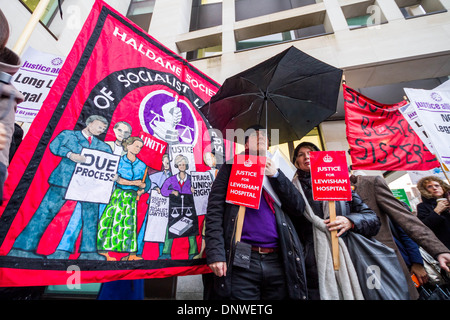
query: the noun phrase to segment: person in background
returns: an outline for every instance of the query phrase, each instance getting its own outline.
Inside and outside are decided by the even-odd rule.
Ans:
[[[9,38],[10,31],[8,22],[4,14],[0,8],[0,204],[2,203],[3,197],[3,186],[7,176],[7,169],[13,153],[16,149],[11,142],[13,137],[15,124],[15,112],[18,104],[24,100],[24,96],[11,84],[11,78],[20,69],[20,57],[6,46]],[[33,300],[40,299],[46,288],[42,286],[37,286],[33,287],[4,287],[0,288],[0,300]]]
[[[302,142],[295,148],[292,161],[297,170],[293,180],[294,185],[300,190],[300,187],[314,214],[323,220],[329,231],[338,231],[337,236],[342,236],[346,231],[356,232],[368,237],[372,237],[378,233],[380,226],[380,221],[376,215],[361,199],[355,192],[352,192],[352,200],[344,202],[345,212],[341,212],[341,206],[336,205],[336,220],[332,223],[328,217],[328,201],[316,201],[313,199],[311,178],[310,151],[321,151],[315,144],[308,142]],[[304,217],[294,219],[293,221],[301,240],[305,247],[306,257],[306,267],[308,283],[308,291],[311,299],[320,300],[325,295],[329,295],[329,288],[327,289],[324,283],[319,283],[319,278],[325,267],[321,254],[317,250],[317,244],[315,244],[314,230],[315,226]]]
[[[410,271],[412,277],[413,275],[417,280],[416,285],[422,286],[428,282],[428,275],[425,269],[423,259],[419,247],[404,231],[401,227],[389,220],[390,226],[391,231],[396,244],[401,254],[406,265]]]
[[[421,194],[422,198],[422,202],[417,205],[417,214],[419,219],[432,230],[438,239],[450,250],[450,207],[449,198],[450,186],[441,179],[434,176],[427,176],[418,181],[417,187]]]
[[[18,104],[24,100],[24,97],[11,83],[12,76],[20,69],[20,59],[18,55],[8,48],[6,46],[10,34],[8,21],[2,11],[0,9],[0,188],[0,205],[3,201],[3,186],[7,176],[7,169],[9,165],[9,157],[10,147],[14,132],[15,120],[15,112]]]
[[[383,177],[379,176],[367,176],[360,172],[354,171],[351,177],[351,182],[357,192],[365,203],[376,212],[381,221],[381,228],[378,234],[374,238],[391,248],[396,252],[399,261],[408,284],[409,293],[412,300],[418,299],[419,295],[411,278],[410,271],[406,265],[396,244],[389,226],[389,219],[394,223],[402,228],[411,239],[439,261],[442,269],[448,270],[447,264],[450,264],[450,251],[421,220],[404,207],[403,203],[395,197]]]
[[[213,184],[208,201],[205,238],[206,242],[206,255],[207,263],[214,274],[214,299],[251,300],[276,300],[289,299],[302,300],[307,299],[306,281],[304,269],[303,249],[288,215],[301,214],[304,208],[304,200],[286,176],[273,163],[268,157],[266,161],[265,173],[275,192],[280,197],[281,207],[263,189],[261,197],[259,209],[245,208],[245,214],[242,229],[241,245],[235,245],[236,221],[240,206],[225,202],[232,164],[228,163],[222,165]],[[245,153],[252,155],[265,156],[268,149],[269,143],[265,130],[259,126],[253,126],[246,130]],[[239,257],[243,258],[240,265],[233,265]]]

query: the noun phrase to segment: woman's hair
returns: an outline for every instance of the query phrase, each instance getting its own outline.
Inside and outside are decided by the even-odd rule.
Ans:
[[[429,183],[434,181],[439,183],[442,188],[444,192],[444,197],[446,193],[450,191],[450,186],[441,179],[439,177],[433,176],[426,176],[418,181],[417,186],[418,189],[423,197],[430,199],[434,196],[426,189],[426,185]]]
[[[128,137],[128,138],[123,140],[122,142],[122,146],[125,150],[127,147],[127,146],[132,145],[135,141],[139,141],[143,143],[144,144],[143,140],[139,137],[133,136],[135,137]]]
[[[177,167],[180,162],[184,161],[187,166],[189,163],[189,161],[187,157],[181,154],[180,154],[175,157],[174,162],[175,167]]]

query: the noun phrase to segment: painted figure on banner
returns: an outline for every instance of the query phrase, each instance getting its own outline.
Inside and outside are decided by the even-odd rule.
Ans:
[[[121,157],[117,174],[115,189],[108,204],[105,209],[99,223],[98,234],[98,250],[106,256],[107,260],[116,260],[116,258],[110,256],[108,252],[114,252],[129,253],[121,260],[133,260],[142,259],[142,257],[137,257],[138,246],[137,235],[137,205],[138,197],[146,191],[150,185],[146,171],[147,165],[137,157],[144,144],[141,138],[137,137],[129,137],[121,143],[127,153]]]
[[[165,197],[161,195],[161,189],[164,183],[172,174],[170,167],[170,160],[168,154],[164,154],[162,160],[162,170],[152,174],[149,177],[151,183],[151,187],[149,191],[150,196],[147,202],[148,206],[148,210],[143,225],[146,225],[143,241],[148,242],[159,242],[159,256],[162,256],[164,245],[168,231],[168,201]]]
[[[191,186],[191,178],[187,171],[189,168],[189,160],[184,154],[178,154],[174,160],[174,167],[178,169],[178,173],[168,178],[164,183],[161,189],[161,194],[166,197],[169,197],[169,212],[168,225],[169,231],[164,245],[163,254],[160,259],[170,259],[172,246],[175,239],[184,237],[188,237],[189,245],[189,260],[198,254],[198,248],[196,240],[196,235],[198,235],[198,218],[195,209],[193,194],[194,190]]]
[[[125,140],[130,137],[132,132],[132,128],[130,124],[125,121],[119,121],[114,125],[113,129],[116,139],[115,141],[105,141],[105,143],[109,145],[111,148],[114,154],[121,156],[122,156],[127,153],[124,149],[122,144],[124,140]]]
[[[206,152],[205,151],[203,158],[205,164],[211,168],[209,171],[212,179],[214,181],[215,177],[216,178],[218,170],[217,165],[217,163],[214,151],[208,152],[210,151]]]
[[[82,224],[81,217],[81,207],[80,203],[77,203],[67,226],[55,252],[46,257],[50,259],[67,259],[71,254],[75,252],[76,241],[80,233]],[[127,153],[123,148],[122,144],[123,140],[131,136],[132,128],[130,124],[124,121],[119,121],[114,125],[113,130],[116,140],[114,141],[105,141],[106,144],[110,146],[113,154],[121,156]],[[103,203],[99,205],[99,219],[107,205]]]
[[[43,258],[43,256],[36,253],[39,242],[46,229],[66,202],[65,195],[70,183],[73,174],[78,163],[82,164],[87,162],[87,158],[80,153],[85,148],[91,150],[97,150],[111,154],[111,148],[104,142],[96,137],[106,131],[109,122],[101,116],[93,115],[86,119],[86,127],[80,131],[65,130],[58,134],[50,144],[50,150],[53,154],[62,158],[61,161],[50,176],[48,181],[50,186],[38,208],[25,228],[16,239],[11,250],[8,255],[13,256],[35,258]],[[80,249],[81,254],[77,259],[98,260],[103,260],[103,256],[97,254],[96,241],[98,218],[99,204],[94,202],[80,201],[81,206],[82,234]]]

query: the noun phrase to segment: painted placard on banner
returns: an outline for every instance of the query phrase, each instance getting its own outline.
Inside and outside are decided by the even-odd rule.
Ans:
[[[191,185],[194,190],[193,193],[195,206],[197,215],[205,215],[207,207],[208,202],[208,198],[213,181],[212,171],[206,172],[191,172]]]
[[[67,265],[79,269],[79,283],[101,282],[208,273],[212,272],[202,255],[202,237],[205,215],[196,215],[189,171],[207,172],[213,168],[203,162],[204,153],[224,147],[219,136],[212,139],[210,126],[198,108],[206,103],[219,89],[220,85],[178,55],[161,44],[132,22],[101,0],[96,0],[42,107],[11,162],[4,190],[4,200],[0,208],[0,286],[32,286],[65,285],[68,281]],[[91,202],[79,198],[67,199],[66,195],[73,176],[89,179],[89,174],[106,177],[113,153],[118,157],[117,173],[112,189],[108,186],[109,199],[99,197]],[[145,239],[144,234],[154,216],[148,213],[158,205],[151,201],[151,196],[170,208],[167,223],[159,223],[160,230],[153,230],[157,236]],[[83,148],[97,151],[95,160],[81,155]],[[164,237],[164,259],[159,259],[163,233],[171,238]],[[183,227],[183,222],[191,221],[189,230]],[[179,155],[188,159],[184,164]],[[86,190],[91,187],[85,180]],[[224,163],[223,159],[217,159],[217,163]]]
[[[17,73],[15,73],[12,79],[12,83],[24,96],[24,101],[19,104],[16,111],[15,120],[21,122],[32,122],[40,109],[63,65],[65,58],[61,56],[56,55],[39,51],[31,47],[28,47],[21,58],[23,62]]]
[[[311,178],[313,199],[317,201],[350,201],[352,197],[349,173],[347,164],[345,151],[315,151],[310,153]]]
[[[167,146],[166,142],[155,137],[148,133],[141,131],[140,136],[143,141],[143,146],[141,150],[140,149],[141,158],[146,164],[148,166],[159,171],[162,167],[162,158],[166,152]]]
[[[420,120],[423,125],[426,132],[433,145],[435,151],[440,160],[446,167],[446,171],[450,170],[450,142],[450,91],[446,90],[428,90],[420,89],[404,88],[405,93],[406,93]]]
[[[343,90],[345,111],[346,134],[350,149],[352,168],[356,170],[384,170],[393,171],[416,170],[429,170],[436,167],[440,164],[434,156],[405,119],[399,109],[407,103],[406,101],[393,104],[383,104],[366,97],[355,90],[343,84]]]
[[[109,202],[114,185],[116,175],[119,163],[120,157],[110,153],[92,149],[83,148],[80,155],[84,157],[84,161],[77,163],[71,179],[69,183],[65,197],[66,200],[100,203],[106,204]]]
[[[232,168],[230,175],[226,197],[226,201],[230,203],[255,209],[259,209],[261,195],[262,193],[262,188],[264,177],[264,172],[266,159],[265,157],[239,154],[234,157]]]
[[[156,190],[152,190],[149,200],[149,204],[147,220],[145,232],[144,237],[144,241],[149,242],[159,242],[163,243],[166,238],[168,221],[169,217],[169,198],[162,195]]]

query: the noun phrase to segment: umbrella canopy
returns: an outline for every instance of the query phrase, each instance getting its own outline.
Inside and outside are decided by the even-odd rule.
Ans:
[[[212,127],[220,130],[226,139],[226,129],[245,129],[254,124],[258,124],[268,129],[279,129],[279,144],[300,139],[321,122],[336,112],[336,107],[342,75],[342,70],[338,69],[312,57],[294,47],[290,48],[271,58],[247,70],[228,78],[209,102],[200,108]]]

